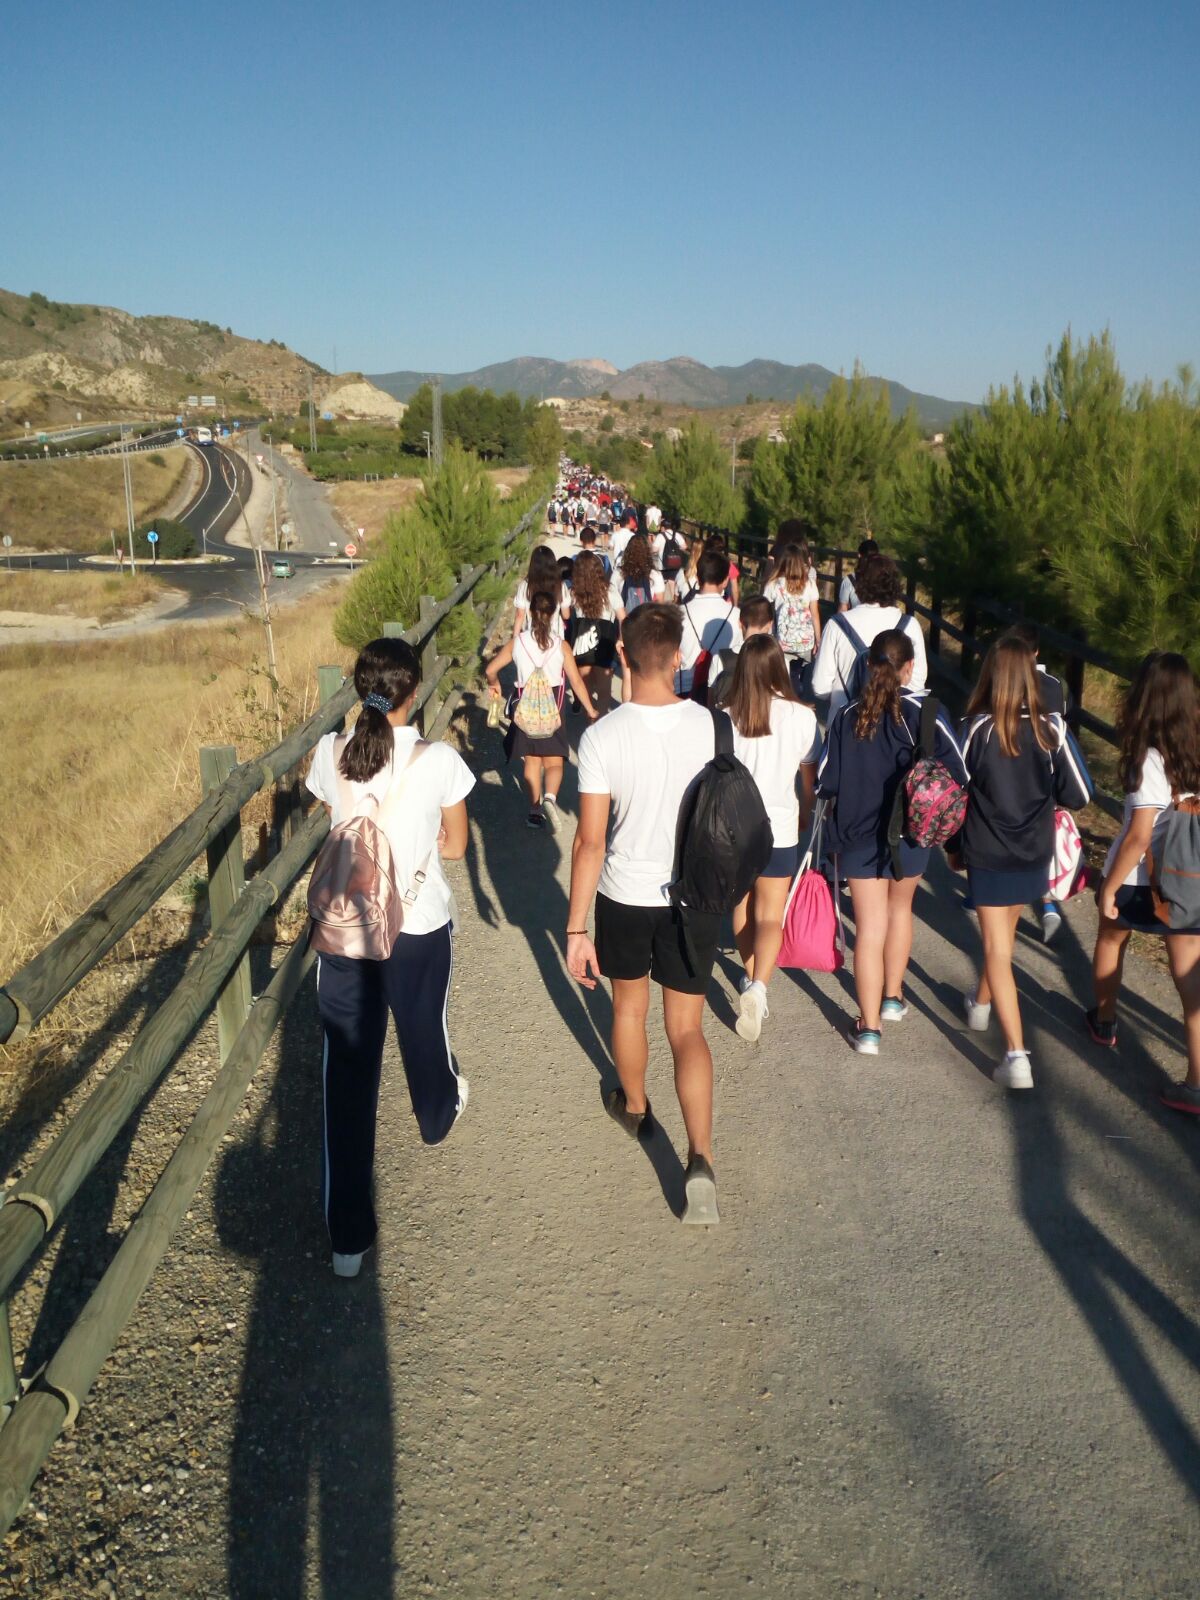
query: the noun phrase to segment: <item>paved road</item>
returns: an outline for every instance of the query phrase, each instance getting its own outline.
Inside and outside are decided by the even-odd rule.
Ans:
[[[34,1593],[85,1593],[77,1548],[147,1595],[402,1600],[414,1595],[687,1599],[753,1593],[779,1600],[834,1596],[1191,1600],[1200,1568],[1200,1184],[1198,1127],[1157,1107],[1155,1089],[1180,1069],[1181,1031],[1173,989],[1161,968],[1131,958],[1118,1053],[1097,1056],[1080,1027],[1094,912],[1076,903],[1052,948],[1023,926],[1017,960],[1038,1088],[1025,1096],[998,1091],[987,1076],[1000,1042],[963,1031],[958,997],[970,980],[978,935],[955,879],[940,867],[920,894],[907,1020],[889,1029],[878,1061],[856,1058],[844,1040],[854,1010],[848,974],[778,976],[762,1041],[749,1047],[733,1034],[734,963],[724,957],[709,994],[723,1224],[711,1233],[680,1228],[683,1138],[660,1029],[653,1030],[650,1090],[662,1126],[646,1146],[631,1144],[601,1111],[610,1003],[571,984],[561,958],[575,783],[562,791],[569,828],[559,839],[528,833],[514,777],[478,711],[464,721],[476,773],[470,854],[452,870],[461,910],[449,1025],[472,1102],[446,1146],[425,1151],[416,1136],[395,1051],[388,1047],[379,1129],[380,1248],[357,1283],[333,1280],[319,1217],[320,1046],[311,985],[287,1019],[238,1124],[85,1412],[70,1447],[55,1452],[7,1552]],[[94,1201],[83,1192],[69,1216],[38,1344],[41,1357],[109,1253],[114,1184],[129,1161],[121,1217],[131,1212],[215,1069],[211,1023],[144,1115]]]
[[[214,620],[258,603],[259,593],[253,553],[246,545],[229,543],[230,534],[245,526],[241,506],[250,498],[251,480],[243,452],[221,445],[204,447],[188,444],[202,464],[203,476],[195,497],[178,519],[191,529],[199,546],[207,553],[228,558],[223,564],[210,566],[178,566],[164,563],[160,575],[188,596],[187,604],[172,618],[188,622]],[[307,543],[287,555],[296,571],[291,579],[272,579],[272,598],[294,600],[328,581],[332,571],[344,570],[314,563],[333,554],[329,547],[330,528],[341,534],[318,485],[286,465],[286,458],[276,456],[282,471],[288,473],[288,489],[294,524],[304,531]],[[52,554],[15,558],[18,566],[57,572],[80,566],[79,558]],[[256,449],[255,435],[251,435],[251,454]]]

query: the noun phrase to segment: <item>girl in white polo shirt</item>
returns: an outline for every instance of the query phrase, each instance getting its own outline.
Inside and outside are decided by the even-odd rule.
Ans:
[[[822,748],[815,714],[796,700],[784,654],[776,640],[768,635],[755,635],[745,640],[737,657],[731,690],[725,706],[734,724],[734,752],[755,778],[771,823],[774,847],[768,866],[733,912],[734,935],[745,966],[736,1031],[743,1039],[756,1040],[768,1011],[766,989],[773,973],[782,940],[782,919],[789,887],[797,869],[800,832],[807,827],[812,807],[816,766]],[[797,797],[797,776],[801,782],[802,800]]]
[[[325,803],[334,825],[385,799],[401,784],[381,819],[404,890],[420,880],[420,888],[386,961],[323,954],[318,957],[318,1005],[324,1036],[324,1205],[337,1275],[355,1277],[378,1231],[371,1193],[376,1113],[389,1009],[394,1020],[414,1114],[424,1143],[441,1143],[467,1104],[468,1083],[456,1070],[446,1027],[452,960],[453,899],[440,862],[463,857],[469,836],[465,799],[476,781],[459,755],[442,741],[426,743],[409,723],[420,678],[419,656],[404,640],[383,638],[366,645],[356,661],[354,683],[363,705],[352,736],[326,734],[317,744],[306,782],[309,790]]]

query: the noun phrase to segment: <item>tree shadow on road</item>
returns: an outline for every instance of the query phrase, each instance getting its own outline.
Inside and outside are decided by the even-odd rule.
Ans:
[[[322,1127],[320,1028],[311,978],[287,1011],[280,1031],[276,1076],[269,1100],[245,1140],[228,1148],[217,1174],[215,1204],[218,1229],[223,1245],[257,1265],[230,1462],[227,1559],[229,1600],[305,1600],[315,1592],[329,1600],[393,1600],[397,1487],[391,1384],[382,1300],[373,1255],[355,1281],[334,1278],[320,1210]],[[319,1590],[308,1576],[319,1567]],[[319,1555],[311,1548],[314,1523]]]

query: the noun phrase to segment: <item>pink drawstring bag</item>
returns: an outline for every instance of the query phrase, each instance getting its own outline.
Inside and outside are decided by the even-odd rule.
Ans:
[[[783,939],[777,963],[778,967],[824,972],[836,971],[843,966],[845,942],[840,912],[825,876],[811,864],[820,860],[824,804],[819,802],[810,845],[791,887],[783,915]]]

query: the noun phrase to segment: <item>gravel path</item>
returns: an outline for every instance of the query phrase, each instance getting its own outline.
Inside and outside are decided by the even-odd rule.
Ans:
[[[653,1038],[650,1089],[664,1127],[646,1149],[629,1142],[600,1109],[609,1003],[572,987],[560,960],[570,839],[530,834],[496,735],[464,713],[478,771],[470,856],[454,872],[462,911],[450,1025],[472,1104],[444,1148],[419,1146],[394,1052],[385,1066],[378,1175],[381,1245],[358,1282],[333,1280],[318,1212],[320,1055],[311,983],[284,1023],[241,1116],[71,1438],[59,1443],[0,1561],[0,1595],[390,1600],[425,1594],[468,1597],[927,1596],[1194,1596],[1200,1552],[1198,1129],[1154,1104],[1164,1070],[1178,1074],[1181,1032],[1169,980],[1146,963],[1131,963],[1121,1051],[1098,1061],[1078,1026],[1093,914],[1079,905],[1049,952],[1025,929],[1020,978],[1039,1088],[1023,1097],[998,1092],[985,1075],[999,1042],[962,1032],[957,1011],[977,937],[947,873],[921,892],[909,1019],[889,1031],[877,1062],[854,1057],[839,1031],[852,1013],[847,977],[778,976],[760,1045],[735,1038],[729,960],[711,990],[722,1226],[710,1232],[680,1228],[683,1138],[660,1029]],[[16,1308],[16,1338],[45,1359],[216,1070],[210,1024],[79,1202]],[[174,973],[164,960],[115,1018],[112,1051]],[[10,1137],[17,1166],[49,1131]]]

